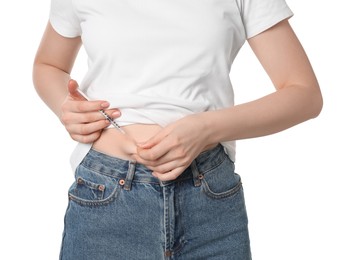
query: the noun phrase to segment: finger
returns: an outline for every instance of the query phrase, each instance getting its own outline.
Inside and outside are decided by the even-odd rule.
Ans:
[[[89,135],[98,131],[100,131],[108,126],[111,123],[107,120],[100,120],[95,122],[83,124],[70,124],[66,126],[67,131],[72,135]]]
[[[106,111],[104,112],[112,118],[115,119],[120,117],[121,115],[121,114],[120,110],[115,108],[115,109],[104,110]]]
[[[151,169],[162,172],[168,171],[178,166],[185,165],[187,164],[190,158],[189,157],[186,153],[179,149],[171,151],[171,150],[166,153],[162,156],[155,160],[145,159],[141,157],[139,152],[139,148],[138,147],[138,152],[135,157],[136,161],[140,163],[145,165]],[[165,167],[163,168],[157,168],[159,167]]]
[[[66,126],[68,126],[74,124],[84,124],[93,122],[98,121],[103,119],[103,117],[100,112],[96,111],[94,112],[82,113],[78,113],[68,112],[62,115],[60,119],[62,123]]]
[[[72,139],[78,142],[83,143],[92,143],[97,140],[100,136],[101,135],[101,131],[97,131],[97,132],[92,133],[88,135],[82,135],[72,134],[70,135]]]
[[[95,112],[77,113],[72,113],[72,117],[73,115],[75,118],[71,120],[76,120],[73,122],[80,123],[89,123],[97,121],[106,119],[104,115],[102,115],[102,113],[98,111],[93,111]],[[110,110],[105,110],[105,113],[110,117],[113,119],[119,118],[121,114],[119,110],[117,109],[112,109]]]
[[[68,88],[69,94],[72,99],[76,101],[88,101],[84,94],[80,93],[79,89],[77,88],[79,87],[77,82],[76,81],[71,79],[70,81],[69,79]],[[96,104],[95,102],[95,105],[100,104],[100,107],[96,108],[99,110],[102,109],[106,109],[109,107],[109,103],[106,101],[95,101],[99,103]],[[81,110],[77,111],[79,112],[85,112],[85,109]],[[79,107],[82,105],[78,104]],[[93,111],[92,109],[91,111]]]
[[[170,161],[170,162],[156,166],[145,166],[154,172],[160,173],[163,174],[171,172],[173,170],[181,167],[186,168],[189,166],[189,162],[188,164],[187,161]]]
[[[137,153],[141,160],[148,165],[149,165],[155,161],[155,162],[160,158],[165,155],[168,151],[167,149],[159,149],[159,145],[158,147],[154,147],[150,149],[144,149],[138,146],[137,149]]]
[[[70,96],[75,100],[82,100],[80,101],[88,100],[78,92],[78,84],[75,80],[71,79],[68,83],[68,91]]]
[[[106,109],[109,107],[109,103],[105,101],[67,101],[69,102],[65,103],[63,109],[65,109],[65,110],[77,113],[84,113],[89,112],[98,111],[102,109]]]
[[[159,132],[159,133],[152,137],[147,141],[143,143],[139,143],[138,146],[141,148],[145,149],[149,149],[158,144],[166,135],[163,130]]]
[[[152,175],[162,181],[168,181],[177,179],[183,172],[186,169],[183,167],[179,167],[175,169],[166,173],[153,172]]]
[[[153,147],[149,148],[142,148],[139,144],[137,151],[138,151],[138,155],[144,160],[149,161],[155,161],[164,156],[169,152],[175,148],[176,144],[177,143],[172,143],[166,138],[162,138],[160,141],[156,142],[156,143]],[[154,139],[157,140],[159,139]]]
[[[64,113],[61,115],[60,119],[63,125],[65,125],[67,130],[70,132],[71,131],[73,126],[70,125],[74,125],[85,124],[92,123],[98,121],[106,121],[106,128],[109,124],[109,120],[108,122],[105,117],[98,111],[93,111],[95,112],[81,113],[74,113],[70,112]],[[115,119],[119,117],[120,115],[120,111],[116,109],[111,109],[106,112],[111,118]]]

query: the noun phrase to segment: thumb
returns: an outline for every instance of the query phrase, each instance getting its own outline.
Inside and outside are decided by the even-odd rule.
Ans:
[[[137,143],[137,146],[140,148],[145,149],[149,149],[153,147],[159,143],[160,143],[163,138],[162,139],[161,134],[162,133],[158,134],[152,137],[148,140],[144,142],[141,142]]]
[[[78,84],[75,80],[71,79],[70,79],[68,83],[68,91],[70,96],[75,100],[77,100],[82,101],[87,100],[78,90],[79,85]]]

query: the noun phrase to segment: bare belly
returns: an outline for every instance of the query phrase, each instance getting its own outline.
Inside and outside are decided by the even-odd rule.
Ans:
[[[135,124],[122,127],[126,134],[121,133],[121,132],[114,128],[109,128],[104,130],[101,135],[99,139],[94,142],[93,147],[96,150],[111,156],[120,158],[125,160],[129,160],[133,159],[132,156],[136,151],[137,145],[135,144],[147,141],[161,130],[161,127],[158,125]]]

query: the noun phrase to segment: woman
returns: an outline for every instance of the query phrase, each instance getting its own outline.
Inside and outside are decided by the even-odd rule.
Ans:
[[[240,176],[234,172],[235,140],[264,136],[278,132],[317,116],[322,109],[322,97],[315,75],[303,49],[287,20],[293,15],[284,0],[222,0],[218,1],[184,0],[114,1],[52,0],[50,18],[35,59],[34,68],[34,84],[40,96],[59,118],[73,139],[79,142],[71,161],[76,180],[69,190],[69,204],[66,214],[61,253],[62,259],[251,259],[246,213]],[[277,89],[274,93],[244,104],[235,105],[229,74],[233,61],[246,39]],[[80,86],[70,78],[70,72],[82,43],[88,55],[89,68]],[[123,131],[110,127],[110,122],[102,115],[102,111],[117,121]]]

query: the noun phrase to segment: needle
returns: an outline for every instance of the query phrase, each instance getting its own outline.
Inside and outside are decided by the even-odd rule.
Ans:
[[[125,131],[115,122],[113,118],[112,118],[102,109],[98,111],[105,117],[105,119],[109,121],[112,126],[113,126],[122,133],[125,134]],[[87,100],[89,101],[90,99],[79,89],[76,90],[81,94],[82,98],[83,97]]]
[[[112,125],[118,130],[124,134],[125,134],[125,132],[112,118],[108,115],[107,114],[102,108],[101,110],[98,111],[112,124],[110,125]]]

